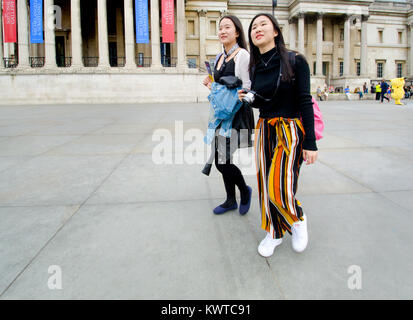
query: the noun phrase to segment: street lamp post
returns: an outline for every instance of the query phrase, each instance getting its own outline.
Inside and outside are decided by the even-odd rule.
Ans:
[[[275,15],[275,8],[277,5],[277,0],[272,0],[272,13],[274,17]]]

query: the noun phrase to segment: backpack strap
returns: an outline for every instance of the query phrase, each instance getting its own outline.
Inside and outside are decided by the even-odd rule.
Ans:
[[[295,74],[296,58],[297,53],[296,55],[296,53],[292,51],[288,51],[288,58],[294,73],[293,82],[295,82]]]
[[[296,53],[292,51],[288,51],[288,57],[290,62],[293,67],[295,67],[296,57]]]
[[[222,52],[218,54],[217,55],[215,59],[214,66],[215,69],[217,63],[223,54]]]

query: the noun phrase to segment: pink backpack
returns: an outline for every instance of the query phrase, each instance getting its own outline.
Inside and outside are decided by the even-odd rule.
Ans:
[[[312,98],[314,113],[314,128],[316,139],[317,140],[319,140],[323,138],[324,123],[321,111],[317,102],[314,98]]]

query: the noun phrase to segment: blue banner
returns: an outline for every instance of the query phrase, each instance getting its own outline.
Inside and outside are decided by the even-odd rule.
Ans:
[[[135,14],[136,36],[136,43],[149,43],[149,30],[148,7],[148,0],[135,0]]]
[[[31,43],[42,43],[44,42],[43,37],[43,1],[41,0],[30,0],[30,37]]]

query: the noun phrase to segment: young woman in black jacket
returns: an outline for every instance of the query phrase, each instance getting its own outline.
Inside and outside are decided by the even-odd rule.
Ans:
[[[286,49],[281,31],[275,18],[268,14],[258,14],[251,22],[249,29],[251,83],[251,89],[256,92],[252,107],[259,108],[260,117],[256,127],[255,138],[255,150],[257,170],[258,190],[262,222],[262,228],[267,231],[267,235],[257,249],[264,258],[272,255],[276,246],[280,245],[286,231],[292,234],[293,249],[297,252],[303,252],[308,244],[307,221],[299,202],[295,197],[300,169],[303,159],[308,164],[315,163],[318,154],[314,130],[314,114],[310,89],[310,74],[308,64],[303,56],[295,52],[290,52]],[[245,91],[240,89],[238,97],[242,100],[245,95]]]

